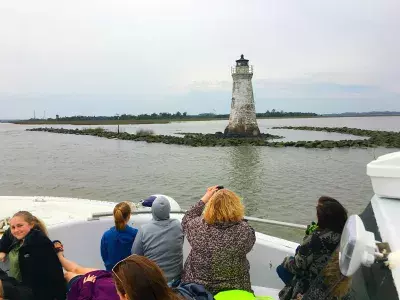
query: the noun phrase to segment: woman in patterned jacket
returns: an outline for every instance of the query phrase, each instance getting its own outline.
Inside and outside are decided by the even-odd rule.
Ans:
[[[320,197],[316,208],[317,212],[318,225],[315,231],[303,238],[303,243],[297,249],[294,257],[286,257],[283,263],[283,268],[294,275],[292,280],[281,290],[279,294],[280,300],[285,300],[296,299],[298,294],[304,295],[309,288],[311,283],[320,273],[330,259],[332,254],[338,246],[344,226],[347,220],[347,210],[336,200],[329,197]]]
[[[229,190],[215,186],[209,188],[200,201],[187,211],[182,221],[183,232],[191,246],[191,250],[185,263],[182,278],[182,283],[194,283],[202,285],[214,295],[221,291],[228,290],[243,290],[252,292],[249,272],[250,266],[246,256],[251,250],[256,240],[254,229],[244,220],[244,207],[236,194]]]

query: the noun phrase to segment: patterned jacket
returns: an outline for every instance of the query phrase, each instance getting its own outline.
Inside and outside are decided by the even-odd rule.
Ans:
[[[351,300],[355,299],[354,296],[350,290],[346,295],[342,297],[338,297],[334,296],[332,291],[332,287],[326,285],[324,281],[324,277],[322,276],[318,276],[313,282],[311,286],[307,292],[303,297],[302,300]],[[332,284],[336,284],[333,281]]]
[[[187,283],[194,283],[202,285],[213,294],[226,290],[239,289],[252,292],[249,272],[250,266],[246,256],[251,250],[256,240],[254,229],[245,221],[215,224],[211,225],[206,223],[202,216],[205,205],[200,201],[188,210],[183,218],[182,223],[183,232],[191,246],[191,250],[185,263],[182,278],[182,282]]]
[[[306,235],[303,240],[303,242],[298,248],[294,257],[288,257],[285,259],[283,264],[286,269],[295,275],[290,284],[286,286],[280,291],[279,296],[280,300],[285,300],[296,299],[297,294],[304,294],[309,288],[313,280],[316,279],[329,260],[332,254],[340,242],[341,234],[326,229],[322,230],[317,229],[310,235]]]

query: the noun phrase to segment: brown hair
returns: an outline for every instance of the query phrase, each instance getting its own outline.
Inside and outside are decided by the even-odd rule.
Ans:
[[[227,189],[221,189],[215,193],[210,199],[206,205],[204,212],[204,220],[209,224],[228,222],[236,222],[241,221],[244,217],[244,207],[239,197],[233,192]]]
[[[323,196],[319,198],[317,207],[318,227],[321,229],[328,229],[338,233],[342,233],[344,227],[347,220],[347,210],[335,199],[327,196]]]
[[[19,211],[12,216],[14,217],[19,217],[23,218],[25,222],[26,222],[30,225],[32,225],[36,228],[40,230],[47,236],[48,236],[47,228],[46,227],[43,221],[38,218],[27,211]]]
[[[131,206],[126,202],[120,202],[115,206],[113,211],[115,226],[117,230],[121,230],[125,229],[126,223],[129,218],[131,214]]]
[[[342,275],[340,271],[339,262],[339,250],[336,250],[332,255],[331,259],[328,263],[324,269],[322,273],[324,277],[324,284],[331,290],[330,294],[335,297],[341,298],[345,296],[349,293],[351,285],[351,277],[347,277]]]
[[[126,295],[129,300],[140,300],[144,299],[149,300],[181,300],[182,298],[175,294],[172,289],[168,286],[167,281],[158,265],[144,256],[134,255],[130,256],[116,265],[113,270],[113,277],[117,289],[121,294]]]
[[[0,280],[0,298],[2,298],[3,300],[4,296],[4,291],[3,287],[2,280]]]

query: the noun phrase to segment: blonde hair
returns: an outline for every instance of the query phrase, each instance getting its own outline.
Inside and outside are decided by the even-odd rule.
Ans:
[[[349,293],[351,285],[351,277],[347,277],[342,275],[340,271],[339,262],[339,252],[337,249],[332,255],[331,259],[323,270],[324,282],[327,287],[334,285],[332,290],[331,290],[330,294],[335,297],[341,298],[345,296]]]
[[[48,232],[46,227],[43,221],[38,218],[27,211],[19,211],[12,216],[14,217],[19,217],[23,218],[25,222],[26,222],[30,225],[32,225],[40,230],[47,236],[48,236]]]
[[[128,220],[131,214],[131,206],[126,202],[120,202],[115,206],[113,211],[115,226],[117,230],[121,230],[125,229],[127,220]]]
[[[239,197],[233,192],[229,190],[225,189],[221,189],[214,194],[207,203],[205,208],[203,217],[205,221],[209,224],[221,223],[226,222],[237,222],[242,220],[244,216],[244,207]]]

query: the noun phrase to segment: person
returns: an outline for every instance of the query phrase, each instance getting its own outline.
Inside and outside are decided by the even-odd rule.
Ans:
[[[29,212],[25,211],[18,211],[10,220],[10,228],[6,230],[0,241],[0,259],[4,261],[7,255],[10,265],[10,275],[27,287],[32,288],[35,300],[60,300],[65,299],[66,289],[62,268],[53,247],[53,244],[47,236],[47,230],[43,223]]]
[[[292,273],[284,267],[284,265],[283,263],[277,267],[276,270],[277,273],[280,278],[285,284],[286,285],[290,284],[290,283],[294,276],[294,274]],[[308,225],[305,232],[306,236],[307,236],[313,233],[318,227],[318,226],[313,220],[310,225]],[[296,254],[298,250],[300,246],[298,246],[296,250]],[[293,259],[293,257],[290,258]]]
[[[119,300],[119,298],[112,276],[111,272],[104,270],[83,267],[72,261],[64,257],[64,245],[58,240],[54,242],[54,247],[56,250],[58,258],[62,266],[66,271],[64,275],[67,283],[67,300]]]
[[[142,255],[154,261],[161,268],[170,284],[180,280],[183,267],[183,246],[184,238],[181,225],[179,221],[175,219],[170,219],[170,213],[171,209],[169,200],[164,196],[158,195],[151,207],[153,219],[150,223],[144,225],[140,228],[137,236],[133,244],[132,250],[132,254]]]
[[[332,255],[331,259],[324,268],[321,273],[312,283],[308,291],[303,295],[298,293],[296,299],[308,300],[318,300],[322,299],[329,300],[345,300],[352,299],[351,288],[352,278],[350,277],[343,276],[340,271],[339,260],[339,249],[336,249]]]
[[[33,300],[33,294],[32,290],[28,287],[25,286],[19,282],[14,278],[8,276],[6,272],[0,269],[0,300]]]
[[[301,245],[296,250],[295,256],[285,257],[282,267],[293,275],[293,277],[280,292],[278,297],[282,300],[296,299],[298,294],[304,295],[310,287],[311,282],[315,279],[325,266],[333,253],[339,244],[342,232],[347,219],[347,211],[337,200],[330,197],[323,196],[319,198],[316,208],[318,221],[316,229],[304,237]]]
[[[209,188],[200,201],[187,211],[182,220],[183,231],[191,247],[189,255],[185,263],[181,282],[188,283],[196,283],[202,285],[213,294],[226,290],[242,290],[252,293],[249,270],[250,266],[246,256],[251,250],[256,240],[254,229],[244,220],[244,207],[239,197],[230,190],[214,186]]]
[[[101,241],[101,256],[103,260],[106,270],[111,271],[112,267],[119,261],[131,255],[132,246],[138,231],[137,229],[129,226],[128,223],[130,219],[131,213],[131,206],[126,202],[121,202],[116,205],[113,211],[114,219],[115,226],[112,227],[103,234]]]
[[[146,257],[137,255],[132,255],[116,264],[112,271],[113,271],[114,280],[120,300],[139,300],[143,299],[150,300],[183,300],[187,299],[194,300],[213,300],[213,296],[201,286],[194,284],[182,285],[177,288],[171,288],[168,284],[166,278],[158,265],[154,262]]]

